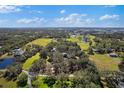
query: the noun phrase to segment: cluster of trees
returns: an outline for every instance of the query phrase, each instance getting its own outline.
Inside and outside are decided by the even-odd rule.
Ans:
[[[124,58],[122,58],[122,60],[118,66],[119,66],[120,71],[124,72]]]
[[[22,72],[22,65],[21,64],[17,64],[13,66],[10,66],[8,67],[3,75],[4,78],[9,81],[10,80],[11,80],[15,81],[20,73]]]
[[[110,53],[114,51],[117,52],[124,52],[124,43],[123,38],[124,40],[123,36],[124,34],[122,33],[123,34],[117,33],[107,34],[103,33],[105,34],[95,34],[96,38],[94,39],[95,43],[96,44],[94,48],[98,51],[97,52],[101,54]]]
[[[42,49],[42,47],[35,45],[29,46],[31,45],[27,46],[29,48],[26,48],[26,50],[24,54],[23,55],[17,56],[14,57],[15,61],[11,66],[7,67],[5,72],[3,73],[3,77],[8,80],[16,80],[19,75],[22,71],[22,66],[25,61],[29,58],[36,54],[36,53]],[[19,84],[24,83],[20,80],[18,83],[21,87],[22,85]],[[21,79],[23,78],[18,78]]]
[[[22,32],[14,31],[8,31],[4,30],[6,31],[0,31],[1,35],[0,33],[0,46],[3,48],[0,48],[0,56],[8,52],[12,52],[10,51],[16,48],[19,48],[23,46],[29,42],[35,39],[37,37],[29,37],[34,34],[32,33],[28,33],[21,31]]]
[[[28,76],[23,72],[18,76],[17,81],[17,86],[20,87],[25,87],[27,84],[27,78]]]
[[[102,81],[104,82],[104,87],[115,88],[119,88],[122,87],[120,88],[124,87],[123,83],[124,85],[124,73],[115,71],[114,73],[114,71],[110,72],[111,71],[106,71],[101,73],[101,77],[103,77]]]
[[[29,45],[25,46],[25,50],[23,54],[24,55],[14,56],[14,57],[16,61],[16,62],[23,63],[29,58],[33,56],[38,52],[41,50],[42,50],[42,46],[40,46],[32,44],[33,45]]]
[[[11,51],[12,49],[19,48],[23,46],[29,42],[38,38],[47,38],[45,37],[54,38],[64,38],[69,37],[69,35],[67,31],[63,30],[55,30],[43,29],[43,30],[39,28],[40,29],[30,29],[32,28],[26,29],[27,28],[23,29],[18,29],[20,28],[16,29],[12,28],[13,29],[0,29],[0,34],[1,32],[0,37],[0,56],[6,53]]]
[[[30,69],[30,73],[37,74],[47,75],[49,77],[44,78],[43,82],[49,86],[47,87],[102,87],[101,83],[100,82],[100,77],[98,72],[95,66],[89,60],[87,55],[83,52],[82,52],[80,48],[77,44],[78,43],[74,43],[67,41],[62,41],[60,42],[53,42],[49,44],[48,45],[48,46],[40,51],[41,57],[41,59],[33,64]],[[36,87],[39,85],[35,83],[34,87],[35,86]]]

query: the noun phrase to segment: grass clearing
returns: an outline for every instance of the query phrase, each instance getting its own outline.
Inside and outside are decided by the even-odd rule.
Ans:
[[[72,37],[66,40],[73,42],[77,42],[77,43],[81,48],[81,49],[86,51],[87,49],[88,51],[89,46],[89,42],[84,42],[79,40],[78,37],[84,37],[82,36],[78,36],[76,37]]]
[[[23,65],[23,69],[28,70],[33,63],[40,58],[40,53],[35,54],[37,55],[32,56],[32,57],[27,59],[25,63]]]
[[[44,46],[44,47],[53,40],[49,38],[39,38],[41,39],[37,39],[27,44],[27,45],[31,44],[35,44],[40,46]]]
[[[120,58],[115,58],[109,57],[108,55],[104,54],[104,55],[97,54],[93,55],[90,55],[89,59],[90,57],[90,61],[91,60],[95,63],[97,68],[99,69],[97,70],[104,71],[119,71],[118,65],[120,62]]]
[[[2,78],[0,78],[0,87],[7,88],[16,88],[17,86],[16,81],[7,81],[6,79]]]

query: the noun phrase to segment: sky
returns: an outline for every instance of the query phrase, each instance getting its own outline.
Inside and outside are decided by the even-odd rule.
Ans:
[[[120,6],[119,4],[118,6],[114,5],[92,5],[54,5],[33,5],[29,6],[29,5],[20,6],[4,5],[5,6],[0,6],[0,27],[124,27],[124,6],[122,5]]]

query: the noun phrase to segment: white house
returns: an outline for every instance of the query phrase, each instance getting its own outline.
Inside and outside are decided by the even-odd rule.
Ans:
[[[18,49],[15,49],[11,52],[15,55],[18,56],[23,54],[25,52],[20,48],[16,48]]]

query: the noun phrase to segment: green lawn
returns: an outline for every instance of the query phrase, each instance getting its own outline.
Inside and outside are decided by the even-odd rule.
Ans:
[[[32,44],[40,45],[41,46],[45,46],[53,40],[49,38],[39,38],[41,39],[37,39],[27,44],[27,45]]]
[[[32,57],[27,59],[25,63],[23,65],[23,69],[28,70],[33,63],[40,58],[40,53],[35,54],[37,55],[32,56]]]
[[[0,78],[0,86],[4,88],[16,88],[17,87],[16,82],[17,81],[12,82],[14,81],[7,81],[6,79],[2,78]]]
[[[108,54],[103,55],[99,54],[94,54],[96,55],[90,55],[89,59],[90,57],[90,61],[91,60],[95,63],[97,68],[99,69],[97,70],[104,71],[108,71],[106,70],[111,71],[119,71],[118,65],[121,60],[120,58],[113,58],[107,55]]]

